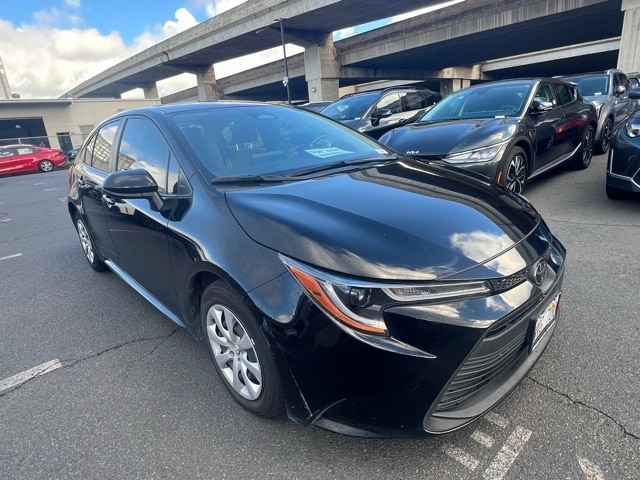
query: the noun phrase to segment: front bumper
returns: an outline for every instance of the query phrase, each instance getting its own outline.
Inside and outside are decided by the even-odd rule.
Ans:
[[[565,250],[555,238],[551,246],[548,280],[539,288],[528,280],[502,294],[441,304],[414,304],[391,307],[385,311],[385,321],[393,338],[431,354],[435,358],[420,358],[370,346],[344,333],[308,300],[298,300],[294,320],[271,330],[288,372],[283,381],[289,416],[299,423],[310,424],[348,435],[383,437],[413,437],[450,432],[476,420],[503,399],[523,378],[536,362],[549,341],[555,327],[555,321],[534,349],[530,352],[529,326],[560,292],[563,281]]]
[[[632,144],[624,133],[621,130],[618,135],[613,138],[607,164],[607,176],[606,181],[607,185],[616,189],[632,192],[640,192],[640,139],[635,139],[637,145]]]

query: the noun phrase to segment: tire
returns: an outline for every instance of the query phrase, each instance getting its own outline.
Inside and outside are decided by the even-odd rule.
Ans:
[[[87,260],[92,269],[96,271],[104,271],[107,267],[100,258],[94,242],[85,223],[77,213],[75,216],[75,224],[79,239]]]
[[[581,142],[581,146],[571,164],[572,167],[577,170],[583,170],[589,167],[593,157],[594,149],[594,141],[595,135],[593,127],[590,125],[586,125]]]
[[[525,151],[520,147],[515,146],[510,148],[505,156],[499,176],[501,185],[508,189],[517,193],[522,194],[527,180],[527,168],[528,160]]]
[[[43,160],[39,162],[38,167],[42,172],[48,172],[52,171],[55,167],[54,163],[52,161],[48,160]]]
[[[226,282],[219,280],[207,287],[202,296],[201,309],[201,324],[207,347],[215,367],[225,386],[240,405],[253,414],[264,417],[274,417],[282,413],[284,406],[278,372],[267,341],[255,317],[247,304],[237,292]]]
[[[622,190],[606,185],[606,194],[609,199],[616,200],[621,200],[626,199],[629,197],[629,193],[623,190]]]
[[[600,141],[596,144],[596,154],[603,154],[607,153],[610,147],[613,128],[613,122],[611,118],[607,118],[604,123],[602,128],[602,132]]]

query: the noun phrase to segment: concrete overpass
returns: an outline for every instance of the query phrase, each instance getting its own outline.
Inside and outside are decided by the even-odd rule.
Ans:
[[[519,76],[567,74],[609,68],[617,65],[627,71],[640,70],[640,0],[471,0],[333,43],[330,32],[348,26],[432,4],[437,2],[385,2],[394,5],[383,10],[351,0],[315,2],[271,0],[244,5],[229,12],[226,18],[215,17],[112,68],[68,92],[76,96],[114,96],[136,87],[146,87],[146,94],[153,94],[154,80],[189,71],[197,72],[198,88],[170,96],[169,101],[226,98],[240,98],[262,100],[285,100],[287,91],[282,86],[283,62],[279,61],[216,81],[211,63],[246,54],[257,49],[256,32],[260,32],[259,50],[280,44],[280,35],[271,20],[278,15],[290,15],[286,20],[286,41],[305,46],[305,53],[289,58],[290,89],[294,99],[335,99],[339,88],[379,80],[414,80],[447,93],[479,80]],[[217,33],[208,33],[207,22],[239,18],[238,23],[229,23]],[[245,16],[249,10],[262,17],[252,19]]]

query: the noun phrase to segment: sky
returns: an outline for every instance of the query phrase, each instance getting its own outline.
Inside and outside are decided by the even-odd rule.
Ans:
[[[247,0],[0,0],[0,55],[12,91],[24,99],[56,98],[91,77],[145,49],[239,4]],[[221,78],[242,71],[248,67],[266,63],[282,58],[282,48],[276,48],[243,58],[220,63],[214,66],[216,77]],[[159,95],[163,96],[195,85],[195,76],[188,74],[158,82]],[[425,12],[424,10],[333,33],[336,40]],[[287,45],[287,56],[304,51],[299,46]],[[132,98],[141,98],[142,92],[138,90],[122,96]],[[452,0],[446,4],[457,3],[464,0]]]

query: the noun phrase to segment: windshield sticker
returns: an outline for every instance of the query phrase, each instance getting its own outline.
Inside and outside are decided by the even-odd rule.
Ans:
[[[316,157],[321,158],[328,158],[339,155],[353,153],[336,147],[331,147],[329,148],[324,148],[312,149],[304,150],[308,153]]]

